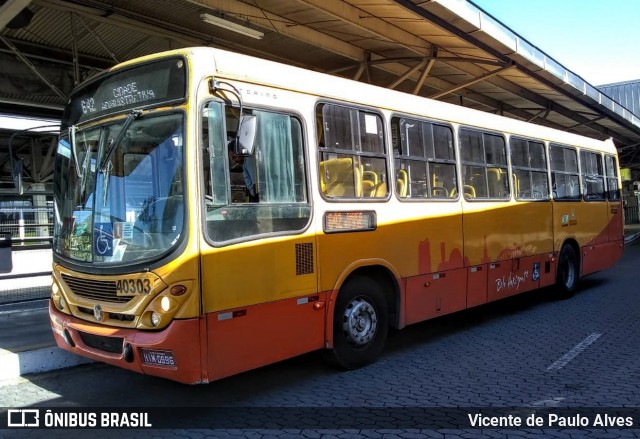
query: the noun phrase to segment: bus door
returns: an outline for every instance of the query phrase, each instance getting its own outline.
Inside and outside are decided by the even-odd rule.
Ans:
[[[623,239],[624,232],[623,227],[624,222],[623,217],[623,209],[620,191],[618,184],[618,169],[615,156],[609,155],[605,155],[605,168],[607,188],[607,195],[609,211],[608,217],[609,229],[608,241],[613,242],[618,242]]]
[[[604,253],[600,252],[603,256],[599,259],[605,262],[605,266],[599,268],[602,269],[611,266],[622,256],[623,251],[624,227],[623,208],[620,190],[618,183],[618,169],[615,156],[611,155],[604,155],[605,169],[606,188],[607,208],[607,217],[608,231],[607,242],[604,246]]]
[[[582,195],[583,201],[580,206],[580,211],[576,211],[577,215],[582,214],[576,219],[584,221],[581,231],[585,236],[581,243],[582,276],[599,270],[610,264],[606,260],[611,258],[603,258],[601,251],[606,248],[609,240],[610,210],[605,188],[605,176],[603,158],[600,153],[588,151],[583,149],[580,154],[582,185]]]
[[[257,121],[255,148],[252,154],[244,155],[234,146],[238,115],[234,108],[226,108],[220,103],[212,101],[204,108],[202,154],[205,195],[204,243],[201,252],[202,300],[207,323],[209,379],[215,379],[323,347],[324,337],[324,300],[317,292],[317,269],[314,232],[311,228],[311,206],[309,200],[301,120],[289,114],[252,110],[248,111]]]

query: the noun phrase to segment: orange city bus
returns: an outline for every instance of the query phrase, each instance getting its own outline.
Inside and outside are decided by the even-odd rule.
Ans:
[[[81,85],[73,92],[63,118],[63,132],[57,148],[54,185],[55,227],[51,322],[57,345],[71,352],[131,370],[187,383],[204,383],[321,348],[335,363],[350,370],[373,362],[383,349],[389,330],[556,283],[559,296],[572,294],[580,277],[610,267],[623,253],[623,239],[619,176],[615,144],[327,75],[211,48],[192,48],[157,54],[123,63]]]

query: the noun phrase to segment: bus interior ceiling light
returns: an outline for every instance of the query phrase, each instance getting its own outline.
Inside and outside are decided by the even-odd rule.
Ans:
[[[264,33],[259,31],[225,19],[214,15],[204,13],[201,14],[201,18],[204,22],[227,29],[244,35],[258,40],[263,38]]]

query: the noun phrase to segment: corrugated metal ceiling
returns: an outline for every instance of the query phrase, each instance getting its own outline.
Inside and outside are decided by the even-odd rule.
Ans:
[[[32,62],[48,79],[66,96],[75,82],[121,61],[154,52],[193,45],[216,46],[400,90],[600,138],[612,137],[620,147],[640,144],[640,122],[638,118],[469,2],[454,0],[157,0],[16,0],[24,3],[34,14],[29,26],[19,29],[3,28],[0,33],[0,74],[13,85],[0,88],[0,102],[5,112],[21,102],[35,111],[34,105],[61,106],[64,101],[25,64],[19,73],[14,67],[17,51]],[[264,32],[264,39],[258,40],[207,24],[199,18],[204,12],[221,15]],[[78,55],[78,74],[74,75],[74,49]]]

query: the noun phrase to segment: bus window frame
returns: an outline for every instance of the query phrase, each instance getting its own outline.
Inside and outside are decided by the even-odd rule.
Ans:
[[[550,202],[552,199],[552,192],[550,174],[550,162],[548,154],[548,146],[544,140],[517,135],[510,135],[508,143],[509,167],[511,175],[510,184],[515,187],[512,188],[513,199],[517,202]],[[545,198],[523,198],[519,197],[513,181],[516,169],[529,171],[530,172],[541,172],[540,168],[514,166],[511,154],[512,150],[511,141],[513,139],[542,144],[545,161],[545,174],[547,182],[547,192]]]
[[[467,125],[459,125],[457,131],[457,142],[460,179],[459,183],[463,193],[462,198],[468,202],[508,202],[512,200],[513,196],[513,185],[511,181],[511,172],[509,144],[507,140],[507,136],[505,132],[498,131]],[[480,162],[467,162],[463,161],[462,154],[461,131],[467,130],[479,133],[482,135],[486,134],[496,136],[502,138],[504,142],[505,161],[506,161],[504,168],[507,172],[508,184],[508,188],[509,192],[507,197],[502,198],[490,197],[468,197],[464,195],[464,176],[462,171],[464,166],[475,166],[479,168]],[[489,167],[486,161],[486,151],[484,147],[484,137],[482,137],[484,157],[485,161],[482,165],[486,171]],[[487,190],[489,190],[488,177],[487,179]],[[487,175],[485,171],[485,177]]]
[[[617,157],[616,155],[608,153],[603,153],[604,161],[604,167],[606,187],[605,189],[606,195],[606,200],[616,202],[620,202],[622,199],[621,189],[619,185],[619,167]],[[613,175],[608,175],[609,167],[607,164],[607,159],[611,159],[614,173]],[[615,180],[616,186],[613,191],[610,189],[609,184],[611,180]],[[613,197],[610,195],[614,192],[617,196]]]
[[[447,162],[442,159],[421,157],[412,155],[396,155],[392,137],[389,143],[392,152],[389,156],[392,160],[390,170],[393,170],[394,182],[397,176],[396,162],[401,160],[418,161],[426,163],[445,164],[453,165],[455,176],[455,188],[456,192],[455,196],[443,198],[425,197],[400,197],[397,191],[394,190],[396,199],[403,203],[448,202],[457,202],[460,198],[460,182],[459,153],[456,147],[457,140],[456,131],[456,127],[450,122],[431,118],[427,118],[404,113],[393,112],[390,116],[389,121],[389,135],[392,136],[394,119],[407,119],[422,123],[428,123],[432,125],[437,125],[446,127],[451,131],[452,150],[454,157],[451,162]],[[434,156],[435,154],[435,141],[434,143]],[[399,138],[397,142],[401,142]]]
[[[374,202],[388,202],[391,198],[392,194],[395,190],[389,182],[391,163],[389,159],[389,122],[382,111],[378,108],[361,105],[356,105],[351,103],[334,100],[324,99],[318,99],[313,106],[313,111],[314,123],[316,131],[315,146],[316,154],[316,168],[318,173],[317,180],[317,192],[324,201],[332,203],[361,202],[369,203]],[[363,156],[378,159],[383,159],[385,164],[385,176],[387,184],[387,194],[383,197],[329,197],[323,194],[320,171],[321,156],[324,152],[325,154],[348,155],[359,158]],[[320,146],[320,139],[324,139],[324,119],[322,126],[319,126],[318,114],[322,115],[322,109],[325,105],[329,105],[341,107],[376,115],[380,118],[382,130],[383,153],[363,153],[354,149],[349,150],[345,149],[329,148],[325,146]],[[321,135],[319,129],[323,130]]]
[[[583,192],[581,195],[583,200],[586,202],[600,202],[607,201],[607,178],[603,153],[600,151],[594,151],[587,148],[581,148],[579,153],[581,185],[587,185],[587,177],[591,177],[595,176],[601,178],[603,190],[602,195],[593,198],[589,198],[587,193],[583,190],[587,187],[582,186]],[[592,154],[599,158],[602,174],[587,174],[583,168],[582,162],[583,158],[583,155]]]
[[[579,148],[575,146],[553,142],[548,142],[547,147],[548,151],[549,169],[551,196],[554,202],[569,202],[571,203],[583,201],[582,186],[581,161],[580,159]],[[554,172],[560,173],[564,175],[578,175],[578,183],[579,195],[574,198],[558,198],[554,195],[553,182],[553,176]],[[576,154],[577,174],[565,171],[556,171],[553,169],[551,149],[553,147],[558,147],[573,150]]]
[[[303,167],[305,174],[305,192],[307,200],[304,205],[309,207],[310,214],[305,226],[297,230],[288,230],[276,232],[269,232],[249,235],[223,241],[214,241],[207,232],[207,208],[205,195],[206,187],[204,168],[204,157],[203,118],[204,108],[211,102],[222,104],[223,122],[223,132],[227,133],[227,121],[225,115],[225,109],[229,106],[224,100],[217,97],[210,96],[201,100],[196,117],[198,121],[196,125],[198,150],[196,164],[201,194],[199,204],[202,230],[199,234],[211,248],[222,248],[241,243],[254,241],[276,237],[301,235],[307,232],[313,223],[315,211],[312,192],[310,185],[310,163],[308,151],[309,137],[305,118],[301,112],[285,107],[269,106],[265,105],[243,104],[243,110],[252,110],[270,112],[293,117],[299,122],[301,131],[301,146],[303,157]],[[227,195],[227,206],[233,205],[231,198],[229,163],[228,155],[224,154],[225,166],[225,176]],[[231,104],[232,108],[240,109],[239,105]]]

